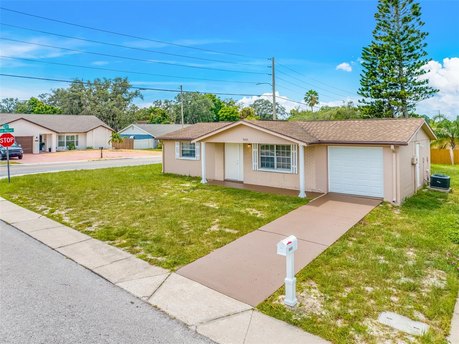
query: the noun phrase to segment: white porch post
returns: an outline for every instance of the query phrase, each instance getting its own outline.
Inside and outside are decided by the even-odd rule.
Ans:
[[[51,143],[50,141],[51,152],[56,152],[57,142],[57,134],[53,133],[50,135],[51,137]],[[49,135],[48,138],[49,139]]]
[[[300,198],[304,198],[306,197],[305,188],[305,173],[304,168],[305,170],[304,161],[304,145],[299,144],[299,149],[299,183],[300,189],[299,196]]]
[[[201,175],[202,177],[201,182],[202,184],[206,184],[207,183],[206,174],[206,144],[205,142],[201,142]]]

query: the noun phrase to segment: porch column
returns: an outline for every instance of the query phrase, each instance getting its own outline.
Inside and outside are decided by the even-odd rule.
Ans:
[[[51,152],[56,152],[57,142],[57,134],[53,133],[50,135],[51,137],[51,141],[50,145],[51,149]],[[50,137],[48,135],[47,140],[50,139],[48,138]]]
[[[207,183],[206,174],[206,144],[205,142],[201,142],[201,177],[202,175],[201,182],[202,184],[206,184]]]
[[[305,188],[305,174],[304,167],[305,169],[304,162],[304,145],[299,144],[299,149],[299,183],[300,189],[299,196],[300,198],[304,198],[306,197]]]

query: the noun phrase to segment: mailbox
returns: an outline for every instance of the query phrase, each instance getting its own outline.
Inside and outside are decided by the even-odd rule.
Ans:
[[[277,247],[277,254],[279,255],[286,256],[296,251],[298,247],[298,242],[296,237],[292,235],[278,242]]]

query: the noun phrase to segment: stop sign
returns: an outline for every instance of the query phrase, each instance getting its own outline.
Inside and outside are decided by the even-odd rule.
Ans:
[[[5,133],[5,134],[0,135],[0,146],[9,147],[13,145],[15,141],[15,139],[13,135],[9,133]]]

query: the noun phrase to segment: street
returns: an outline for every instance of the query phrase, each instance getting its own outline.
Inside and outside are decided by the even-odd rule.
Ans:
[[[10,176],[51,172],[65,171],[87,169],[94,169],[116,167],[135,166],[159,163],[161,163],[161,156],[154,156],[156,157],[144,158],[114,159],[104,160],[85,161],[67,162],[46,163],[34,164],[10,164]],[[0,164],[0,178],[5,178],[7,175],[7,168],[6,164]]]
[[[14,228],[0,221],[0,341],[6,344],[35,343],[211,343],[211,341],[190,330],[183,324],[171,318],[109,282]]]

